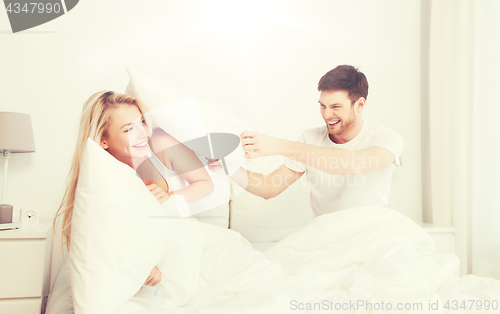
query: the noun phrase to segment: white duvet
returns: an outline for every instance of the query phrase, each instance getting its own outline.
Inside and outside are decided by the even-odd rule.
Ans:
[[[143,286],[139,292],[116,312],[120,314],[139,313],[379,313],[500,313],[500,281],[470,275],[459,278],[459,260],[457,256],[435,254],[435,244],[428,234],[408,218],[396,211],[381,207],[359,207],[317,217],[306,227],[288,236],[265,253],[253,250],[251,245],[236,232],[207,224],[199,223],[204,235],[203,251],[198,286],[194,295],[187,304],[180,308],[175,307],[171,301],[162,297],[157,288]]]

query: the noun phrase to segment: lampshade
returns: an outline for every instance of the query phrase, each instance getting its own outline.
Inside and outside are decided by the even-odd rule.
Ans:
[[[35,148],[32,125],[30,115],[21,113],[5,112],[0,112],[0,151],[7,150],[13,153],[23,153],[34,152]]]

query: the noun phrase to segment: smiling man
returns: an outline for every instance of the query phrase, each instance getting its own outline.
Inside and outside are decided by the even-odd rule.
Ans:
[[[270,137],[260,133],[246,131],[241,135],[243,147],[247,158],[255,158],[261,156],[282,155],[290,159],[269,175],[258,174],[241,169],[239,178],[233,176],[234,181],[246,183],[246,190],[258,196],[268,199],[278,195],[305,173],[307,174],[311,197],[311,204],[315,216],[357,206],[387,206],[393,172],[396,167],[400,165],[400,158],[403,148],[403,140],[401,136],[387,127],[373,125],[363,120],[362,115],[368,92],[368,83],[365,75],[351,65],[341,65],[326,73],[318,82],[320,112],[326,125],[317,128],[306,130],[297,142]],[[248,183],[240,178],[247,177]]]

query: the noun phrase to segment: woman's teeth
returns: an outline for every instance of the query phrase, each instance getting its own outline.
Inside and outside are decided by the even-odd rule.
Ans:
[[[147,141],[145,141],[145,142],[141,144],[133,145],[133,147],[140,148],[145,147],[147,143]]]

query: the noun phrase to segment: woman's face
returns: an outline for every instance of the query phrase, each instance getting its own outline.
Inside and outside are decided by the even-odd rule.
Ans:
[[[101,138],[101,146],[117,159],[133,167],[134,159],[143,159],[147,154],[147,142],[150,134],[146,124],[142,115],[138,108],[134,105],[121,105],[114,109],[111,115],[110,125],[106,135]]]

